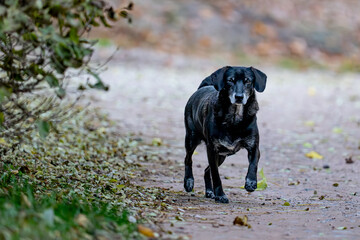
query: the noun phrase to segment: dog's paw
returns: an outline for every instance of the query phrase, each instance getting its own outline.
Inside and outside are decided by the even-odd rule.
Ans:
[[[245,188],[248,192],[252,192],[256,190],[255,189],[257,188],[257,181],[255,180],[246,179]]]
[[[210,190],[206,190],[205,195],[206,198],[209,198],[214,199],[215,197],[215,196],[214,192]]]
[[[186,178],[188,179],[184,179],[184,187],[187,192],[191,192],[193,190],[194,186],[194,179],[192,178]]]
[[[227,195],[222,195],[224,196],[215,196],[215,202],[222,203],[229,203],[229,201],[227,197],[225,196]]]

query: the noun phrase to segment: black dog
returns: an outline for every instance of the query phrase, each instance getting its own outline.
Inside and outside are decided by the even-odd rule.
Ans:
[[[249,167],[245,181],[245,189],[250,192],[254,191],[257,187],[257,167],[260,156],[259,147],[259,137],[256,114],[259,108],[256,98],[254,89],[259,92],[263,92],[265,88],[267,76],[262,72],[252,67],[248,68],[244,67],[223,67],[202,81],[198,89],[190,98],[185,108],[185,125],[186,129],[185,144],[186,151],[184,187],[187,192],[193,191],[194,181],[192,170],[192,154],[202,140],[206,143],[208,160],[209,165],[205,170],[204,178],[205,182],[205,196],[208,198],[215,198],[216,202],[228,203],[229,201],[223,190],[218,170],[218,168],[224,161],[227,156],[232,155],[244,147],[248,152]]]

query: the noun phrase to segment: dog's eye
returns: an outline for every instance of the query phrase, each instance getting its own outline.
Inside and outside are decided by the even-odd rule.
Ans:
[[[247,84],[251,83],[251,79],[246,77],[245,78],[244,80],[246,84]]]
[[[227,81],[234,83],[235,82],[235,78],[229,78],[229,80]]]

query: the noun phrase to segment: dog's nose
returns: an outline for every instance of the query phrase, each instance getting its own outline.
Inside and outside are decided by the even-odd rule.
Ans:
[[[236,102],[242,102],[242,101],[244,97],[243,95],[236,95],[235,98]]]

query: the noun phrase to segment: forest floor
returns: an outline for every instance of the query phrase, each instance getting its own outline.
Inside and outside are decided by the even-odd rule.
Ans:
[[[311,70],[300,72],[270,66],[258,67],[269,76],[266,89],[263,93],[257,95],[260,107],[258,118],[261,157],[258,170],[263,169],[268,185],[267,190],[248,193],[240,187],[244,185],[247,163],[246,151],[242,150],[234,156],[229,157],[221,167],[220,172],[224,189],[230,200],[230,204],[220,204],[204,197],[203,171],[207,165],[206,151],[203,145],[199,146],[193,157],[194,165],[195,188],[193,193],[186,193],[183,188],[184,167],[183,160],[185,155],[184,140],[183,110],[188,99],[197,88],[200,82],[218,68],[228,64],[221,60],[216,61],[190,58],[183,56],[175,56],[142,50],[128,50],[115,55],[101,78],[112,87],[109,92],[91,94],[92,102],[107,112],[112,120],[116,121],[122,134],[131,134],[143,142],[158,145],[159,159],[152,161],[143,161],[131,183],[147,187],[159,187],[164,189],[172,204],[154,221],[158,227],[163,230],[162,238],[220,239],[360,239],[360,75],[349,73],[345,74],[323,71]],[[250,227],[233,225],[234,218],[247,216]],[[305,155],[313,150],[323,159],[310,158]]]

